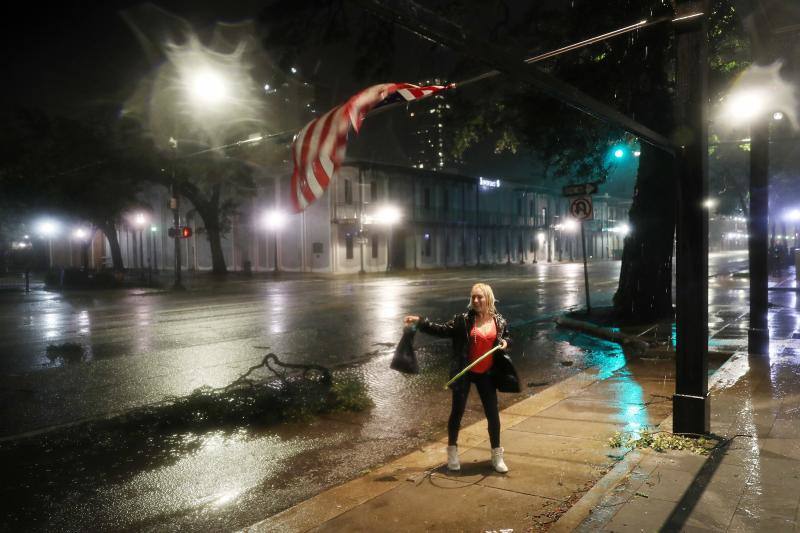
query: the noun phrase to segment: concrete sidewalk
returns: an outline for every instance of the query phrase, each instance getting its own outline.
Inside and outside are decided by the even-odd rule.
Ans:
[[[460,440],[461,472],[449,473],[445,468],[446,438],[295,506],[250,527],[247,531],[772,531],[800,531],[800,337],[800,308],[796,291],[784,291],[770,310],[771,356],[754,358],[738,351],[710,377],[712,432],[725,440],[709,457],[682,451],[662,452],[610,448],[607,441],[615,433],[642,430],[671,431],[675,359],[643,357],[621,362],[617,369],[589,369],[503,410],[501,439],[510,473],[503,475],[492,471],[485,421],[463,428]],[[718,339],[715,345],[741,346],[747,331],[745,313]]]
[[[659,424],[671,411],[674,363],[669,359],[636,359],[604,375],[593,369],[580,373],[506,409],[501,414],[502,431],[501,438],[510,472],[505,475],[495,473],[491,468],[489,446],[485,421],[463,428],[459,442],[462,471],[450,474],[444,465],[446,438],[392,462],[362,477],[323,493],[251,527],[249,531],[465,531],[507,530],[522,531],[545,529],[578,500],[623,458],[625,450],[610,448],[607,441],[616,431],[632,431]]]

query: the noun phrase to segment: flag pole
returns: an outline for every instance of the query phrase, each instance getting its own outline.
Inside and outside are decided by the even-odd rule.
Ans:
[[[491,349],[471,363],[446,383],[443,388],[446,390],[449,386],[465,374],[471,369],[490,355],[501,347],[498,345]]]

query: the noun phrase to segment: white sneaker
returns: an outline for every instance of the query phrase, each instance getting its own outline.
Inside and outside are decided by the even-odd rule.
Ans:
[[[460,471],[460,463],[458,455],[458,450],[457,446],[453,445],[454,446],[447,446],[447,464],[448,470],[455,471]]]
[[[491,449],[491,453],[492,465],[497,473],[508,473],[508,468],[505,463],[503,458],[504,448],[500,447]]]

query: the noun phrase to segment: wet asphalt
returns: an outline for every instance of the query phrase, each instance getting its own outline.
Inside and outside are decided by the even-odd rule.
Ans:
[[[230,530],[244,527],[444,434],[450,395],[441,388],[446,378],[447,343],[421,335],[416,339],[422,371],[418,376],[404,376],[387,368],[406,313],[445,319],[464,309],[471,284],[481,280],[494,286],[499,309],[515,328],[515,362],[524,385],[521,395],[501,395],[504,406],[592,365],[611,370],[623,366],[626,358],[616,345],[552,328],[552,317],[584,303],[582,266],[575,263],[508,266],[358,278],[299,277],[201,284],[184,293],[143,290],[56,293],[41,291],[0,293],[0,439],[0,456],[16,465],[2,492],[10,508],[0,526],[12,530]],[[224,428],[137,435],[126,433],[123,425],[90,433],[87,441],[84,427],[121,419],[120,414],[189,394],[200,386],[222,387],[229,384],[270,351],[289,363],[316,363],[361,379],[374,406],[364,412],[328,414],[305,421],[271,425],[249,422]],[[741,314],[746,282],[720,276],[712,279],[710,326],[722,342]],[[616,285],[619,261],[590,264],[592,304],[609,305]],[[746,253],[712,255],[710,273],[732,273],[746,267]],[[78,343],[84,350],[76,357],[48,356],[48,345]],[[472,396],[464,424],[483,417],[477,395]]]

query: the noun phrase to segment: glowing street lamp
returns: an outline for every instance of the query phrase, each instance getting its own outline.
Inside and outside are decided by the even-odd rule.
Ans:
[[[579,229],[580,225],[577,220],[571,218],[567,218],[563,224],[563,228],[566,232],[573,233]]]
[[[139,233],[139,266],[142,271],[142,276],[144,275],[143,244],[143,230],[148,221],[147,217],[143,212],[139,212],[134,215],[134,226],[138,229]],[[134,251],[135,254],[135,248]]]
[[[280,210],[274,209],[268,211],[264,214],[263,221],[264,226],[269,230],[273,232],[274,254],[274,271],[275,273],[279,272],[278,241],[278,233],[283,228],[287,221],[287,215]]]
[[[745,89],[731,94],[725,99],[724,108],[724,114],[729,121],[735,124],[748,124],[764,113],[766,96],[762,90],[756,89]]]
[[[387,252],[386,271],[388,272],[391,268],[391,239],[393,230],[393,226],[397,224],[402,218],[402,211],[397,207],[393,205],[385,205],[376,209],[372,217],[372,223],[388,227],[387,240],[387,244],[386,246]]]
[[[188,90],[192,99],[197,103],[202,105],[209,104],[216,104],[226,99],[228,95],[228,87],[223,77],[218,73],[213,70],[206,68],[192,75],[188,80]]]
[[[53,255],[52,238],[59,233],[60,229],[59,223],[51,219],[43,219],[37,223],[35,227],[38,234],[42,237],[48,239],[49,257],[48,269],[53,268]]]

